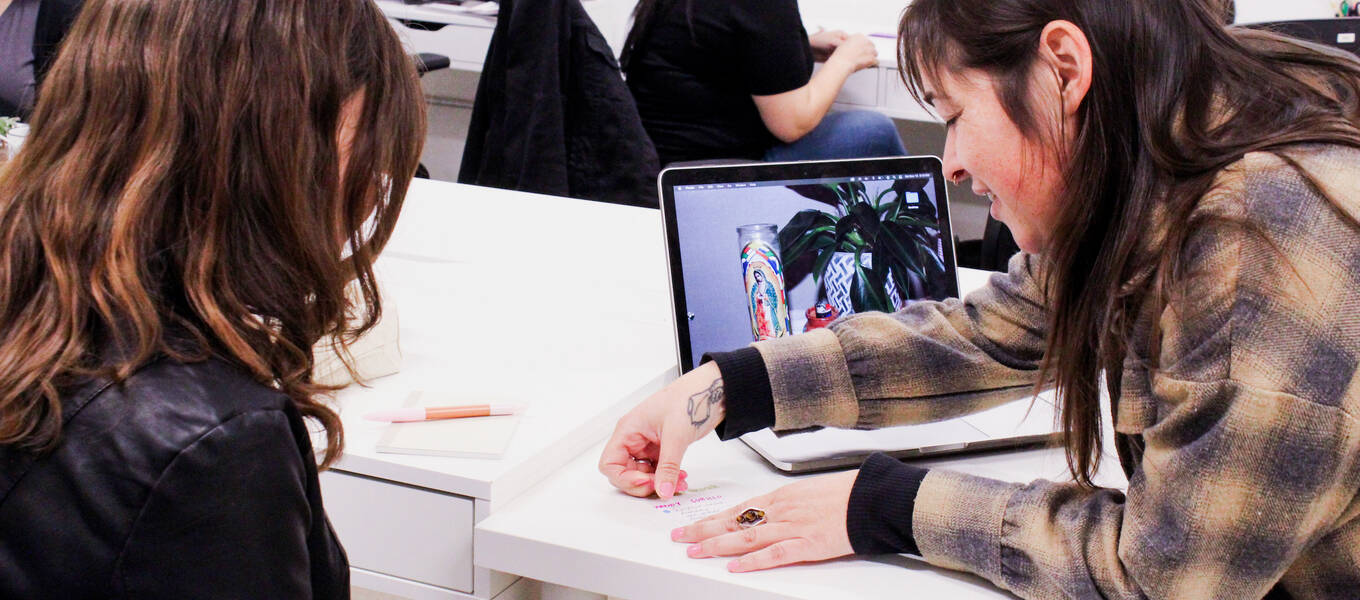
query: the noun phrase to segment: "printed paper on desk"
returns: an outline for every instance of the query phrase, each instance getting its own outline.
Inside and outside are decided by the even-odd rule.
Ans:
[[[651,507],[655,515],[669,521],[668,526],[687,525],[725,510],[759,495],[764,492],[731,483],[720,482],[698,485],[665,501],[653,500]]]
[[[376,450],[385,453],[493,459],[501,457],[508,447],[522,416],[511,415],[447,419],[417,422],[393,423],[388,426],[377,443]],[[410,393],[404,407],[428,407],[492,403],[501,399],[472,399],[462,395],[423,391]]]

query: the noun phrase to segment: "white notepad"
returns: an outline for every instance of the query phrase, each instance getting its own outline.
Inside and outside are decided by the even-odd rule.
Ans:
[[[477,458],[499,458],[505,453],[520,421],[521,414],[451,419],[389,424],[379,440],[375,450],[386,453]],[[451,401],[449,395],[417,391],[410,394],[404,407],[430,407],[457,404],[475,404],[466,400]]]

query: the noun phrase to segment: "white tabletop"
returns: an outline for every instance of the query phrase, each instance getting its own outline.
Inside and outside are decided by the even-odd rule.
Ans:
[[[479,566],[613,597],[686,600],[694,598],[789,598],[817,600],[919,597],[978,598],[1012,597],[979,577],[936,568],[908,556],[852,557],[833,561],[744,574],[727,573],[725,558],[695,560],[685,556],[685,545],[669,541],[669,530],[689,522],[688,512],[695,507],[729,507],[807,476],[791,476],[775,470],[740,441],[721,442],[711,435],[692,446],[682,462],[689,475],[690,491],[670,502],[630,497],[612,489],[596,468],[602,445],[598,445],[476,526],[474,555]],[[1061,448],[987,453],[917,461],[912,464],[941,467],[1004,480],[1068,479],[1065,458]],[[1126,485],[1114,456],[1107,456],[1096,483],[1119,488]],[[963,268],[960,278],[960,290],[968,291],[984,285],[990,273]]]
[[[659,211],[416,179],[393,239],[375,266],[387,298],[400,320],[402,372],[338,394],[347,438],[346,450],[336,469],[491,501],[495,505],[512,497],[607,434],[617,416],[674,377],[676,360]],[[484,397],[529,405],[506,453],[501,459],[455,458],[378,453],[374,446],[386,425],[360,419],[362,413],[399,406],[413,390],[454,390],[473,401]]]
[[[669,530],[690,522],[680,513],[666,513],[668,502],[630,497],[612,489],[595,468],[602,445],[597,445],[540,485],[480,523],[476,529],[474,555],[479,566],[623,599],[688,600],[695,598],[788,598],[818,600],[919,597],[958,599],[1012,597],[978,577],[933,567],[915,558],[895,555],[844,559],[743,574],[727,573],[728,558],[690,559],[685,554],[686,545],[669,541]],[[684,459],[691,490],[675,498],[682,503],[721,494],[720,505],[729,506],[811,475],[790,476],[774,470],[741,442],[721,442],[711,435],[692,446]],[[1001,452],[913,462],[922,466],[941,467],[1004,480],[1066,479],[1066,463],[1061,449]],[[1123,485],[1117,463],[1108,459],[1097,482],[1115,486]]]

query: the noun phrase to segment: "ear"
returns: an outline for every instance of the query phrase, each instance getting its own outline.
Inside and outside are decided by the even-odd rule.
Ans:
[[[1074,115],[1090,88],[1092,77],[1093,60],[1089,43],[1085,33],[1076,25],[1070,21],[1057,20],[1046,25],[1040,36],[1039,58],[1049,66],[1056,76],[1060,94],[1064,100],[1063,105],[1067,116]]]

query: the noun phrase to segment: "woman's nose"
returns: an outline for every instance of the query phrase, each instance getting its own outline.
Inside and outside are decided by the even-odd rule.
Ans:
[[[943,156],[943,171],[947,179],[956,186],[969,176],[967,170],[963,168],[954,149],[953,136],[947,136]]]

